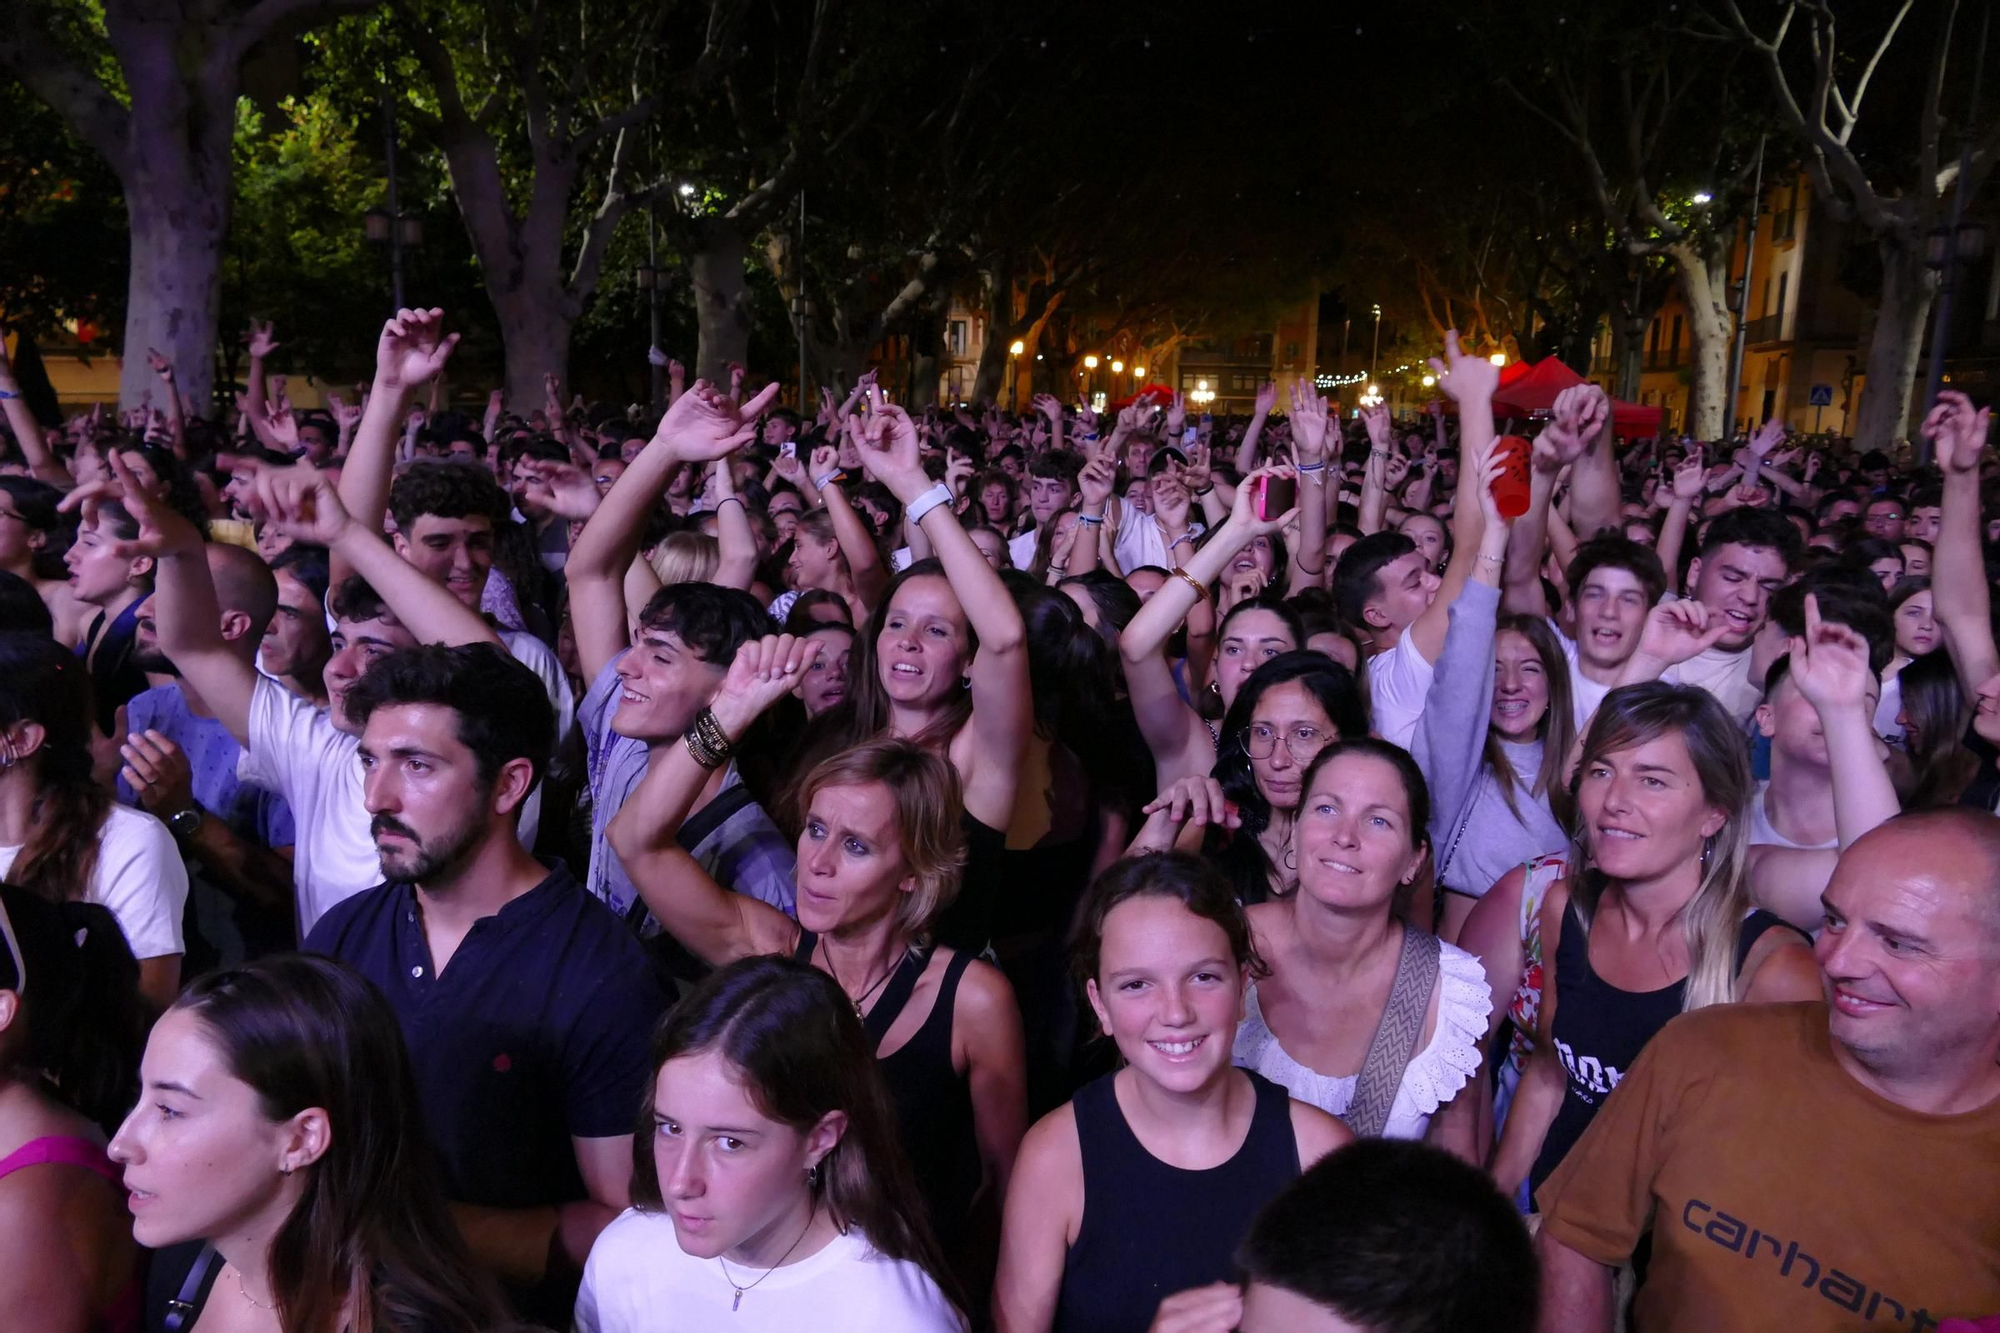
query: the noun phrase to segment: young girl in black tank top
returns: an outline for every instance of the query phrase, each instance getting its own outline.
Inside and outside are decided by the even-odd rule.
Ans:
[[[1819,975],[1803,937],[1750,906],[1745,872],[1747,814],[1753,789],[1743,734],[1712,694],[1695,687],[1650,683],[1613,689],[1594,716],[1574,781],[1583,848],[1590,869],[1552,887],[1542,906],[1541,938],[1559,942],[1545,957],[1537,1047],[1516,1094],[1493,1165],[1497,1183],[1511,1195],[1527,1177],[1537,1185],[1576,1141],[1650,1037],[1681,1011],[1741,1000],[1776,1002],[1819,997]]]
[[[1069,1105],[1042,1119],[1026,1139],[1008,1198],[993,1310],[999,1332],[1145,1333],[1165,1296],[1233,1277],[1233,1253],[1259,1208],[1321,1155],[1352,1137],[1338,1121],[1230,1062],[1231,1045],[1256,960],[1242,908],[1213,866],[1185,853],[1157,853],[1120,861],[1093,885],[1078,933],[1073,963],[1098,1021],[1116,1044],[1126,1067],[1085,1086]]]

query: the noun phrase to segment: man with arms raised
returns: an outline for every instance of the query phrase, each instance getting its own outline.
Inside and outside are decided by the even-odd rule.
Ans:
[[[1902,815],[1873,829],[1843,853],[1823,897],[1823,926],[1814,947],[1827,995],[1825,1003],[1711,1007],[1676,1018],[1646,1048],[1567,1159],[1538,1193],[1547,1333],[1607,1333],[1614,1325],[1613,1275],[1651,1228],[1652,1263],[1633,1305],[1633,1326],[1662,1333],[1844,1328],[1937,1330],[1945,1318],[1986,1316],[2000,1301],[2000,933],[2000,817],[1959,808]]]

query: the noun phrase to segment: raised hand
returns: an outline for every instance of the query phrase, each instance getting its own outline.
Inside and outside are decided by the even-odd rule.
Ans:
[[[1675,470],[1672,482],[1672,496],[1675,501],[1692,503],[1700,499],[1705,490],[1707,477],[1701,446],[1692,447]]]
[[[1785,429],[1783,423],[1775,418],[1764,422],[1749,438],[1747,446],[1752,456],[1760,460],[1767,458],[1785,438]]]
[[[758,716],[798,685],[817,653],[818,646],[811,638],[780,634],[747,641],[739,649],[709,706],[726,736],[739,740]]]
[[[1261,488],[1258,484],[1259,478],[1270,477],[1296,478],[1295,469],[1282,466],[1268,466],[1253,471],[1238,484],[1228,521],[1230,525],[1253,536],[1280,531],[1297,517],[1297,505],[1284,513],[1267,519],[1258,517],[1256,513],[1255,496]],[[1158,503],[1156,489],[1156,508]]]
[[[1390,413],[1386,404],[1378,402],[1370,406],[1361,407],[1360,413],[1373,449],[1393,453],[1393,445]]]
[[[1535,439],[1531,457],[1536,470],[1552,474],[1573,463],[1586,451],[1601,429],[1609,407],[1608,396],[1595,384],[1581,384],[1563,390],[1556,399],[1551,421]]]
[[[1100,513],[1108,512],[1115,484],[1116,468],[1108,458],[1094,457],[1083,466],[1078,475],[1078,489],[1083,505],[1097,508]],[[947,478],[951,474],[948,467]]]
[[[713,389],[707,382],[698,380],[687,392],[679,396],[663,416],[654,438],[669,441],[677,457],[684,461],[709,463],[754,439],[758,418],[776,398],[779,386],[773,381],[748,402],[740,404]]]
[[[1290,420],[1296,456],[1301,463],[1317,463],[1323,461],[1328,427],[1327,402],[1317,394],[1306,389],[1301,381],[1294,381],[1291,387]]]
[[[1710,614],[1703,604],[1690,598],[1660,603],[1648,615],[1637,654],[1671,666],[1687,661],[1714,646],[1729,631],[1726,617]]]
[[[966,493],[966,489],[976,470],[970,456],[962,454],[955,450],[949,450],[943,476],[944,483],[950,487],[955,497],[963,497]]]
[[[1790,639],[1789,650],[1790,676],[1803,695],[1823,717],[1832,709],[1868,709],[1868,686],[1876,679],[1870,668],[1868,641],[1847,625],[1822,620],[1815,594],[1805,598],[1805,634]]]
[[[1277,389],[1274,382],[1266,381],[1256,391],[1254,402],[1254,416],[1265,417],[1273,410],[1277,400]]]
[[[1498,368],[1485,358],[1467,352],[1462,348],[1456,330],[1447,330],[1444,358],[1430,358],[1428,362],[1437,376],[1441,387],[1448,396],[1461,403],[1471,400],[1489,401],[1498,384]]]
[[[268,320],[260,323],[252,319],[247,340],[248,353],[254,359],[261,360],[266,359],[281,345],[275,339],[273,322]]]
[[[590,476],[574,465],[553,460],[524,460],[516,469],[514,491],[517,500],[533,504],[562,518],[575,521],[589,520],[601,503],[602,496]]]
[[[261,428],[260,433],[280,451],[294,451],[299,447],[297,423],[287,398],[280,392],[267,396],[263,403],[256,424]]]
[[[1187,465],[1181,474],[1185,483],[1193,492],[1203,492],[1213,485],[1211,450],[1206,445],[1195,444],[1187,450]]]
[[[1053,423],[1060,422],[1063,412],[1062,403],[1052,395],[1044,393],[1034,395],[1032,405],[1036,411]]]
[[[442,370],[459,340],[460,334],[443,335],[443,310],[434,308],[429,310],[402,310],[385,323],[378,342],[376,358],[376,379],[379,384],[398,389],[406,389],[436,377]]]
[[[648,347],[647,356],[649,364],[655,367],[664,368],[669,364],[669,359],[666,353],[656,345]]]
[[[1407,476],[1412,466],[1411,460],[1401,454],[1393,453],[1382,461],[1384,489],[1394,492],[1402,483]]]
[[[338,430],[343,435],[348,435],[357,427],[364,411],[364,403],[349,404],[342,395],[330,393],[327,400]]]
[[[1988,437],[1991,415],[1991,408],[1975,410],[1969,397],[1958,390],[1944,390],[1923,422],[1923,434],[1934,443],[1938,466],[1946,473],[1977,473]]]
[[[135,537],[112,542],[112,554],[119,559],[158,558],[178,552],[200,550],[204,538],[191,522],[165,502],[163,486],[150,486],[134,472],[121,451],[111,450],[104,456],[114,479],[84,483],[66,494],[58,506],[63,512],[81,512],[86,522],[94,522],[99,500],[116,499],[140,528]],[[218,462],[234,456],[219,455]]]
[[[149,348],[146,354],[147,364],[159,378],[171,387],[175,380],[175,373],[171,361],[155,349]]]
[[[1186,402],[1184,393],[1177,389],[1173,394],[1165,415],[1165,427],[1169,435],[1177,436],[1184,430],[1186,414]]]
[[[1163,814],[1166,822],[1176,827],[1189,823],[1199,826],[1214,825],[1235,830],[1240,824],[1240,817],[1216,780],[1205,776],[1190,776],[1179,779],[1141,809],[1146,815]]]
[[[879,387],[870,389],[869,410],[858,440],[862,466],[868,475],[887,486],[907,503],[903,493],[907,488],[911,498],[929,488],[928,476],[923,471],[918,435],[915,425],[903,408],[883,401]]]
[[[832,446],[820,445],[813,448],[809,461],[811,478],[816,484],[819,478],[840,470],[838,449]]]

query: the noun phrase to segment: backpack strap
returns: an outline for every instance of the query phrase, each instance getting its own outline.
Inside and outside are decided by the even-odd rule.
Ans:
[[[190,1326],[199,1311],[199,1298],[203,1289],[213,1281],[221,1266],[221,1259],[213,1244],[205,1244],[197,1256],[176,1296],[169,1301],[162,1323],[164,1333],[180,1333]]]
[[[1393,985],[1357,1079],[1354,1095],[1344,1119],[1358,1137],[1375,1137],[1383,1133],[1406,1069],[1416,1050],[1438,975],[1441,946],[1437,936],[1406,925]]]

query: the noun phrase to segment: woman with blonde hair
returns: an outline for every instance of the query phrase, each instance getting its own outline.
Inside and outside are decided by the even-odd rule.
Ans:
[[[1819,973],[1805,938],[1771,914],[1752,909],[1747,880],[1747,813],[1753,788],[1742,731],[1715,697],[1702,688],[1655,682],[1621,687],[1608,694],[1593,718],[1573,781],[1580,872],[1551,886],[1542,904],[1541,940],[1558,942],[1544,957],[1537,1044],[1511,1107],[1492,1168],[1502,1190],[1512,1195],[1527,1176],[1537,1188],[1571,1148],[1652,1035],[1679,1013],[1722,1003],[1798,1001],[1821,997]]]
[[[651,549],[647,560],[663,587],[685,582],[712,582],[721,563],[721,548],[717,539],[696,531],[682,531],[669,534]]]
[[[966,1253],[967,1223],[977,1203],[1001,1199],[1026,1124],[1025,1059],[1019,1009],[999,969],[932,941],[932,926],[957,891],[964,862],[961,780],[947,757],[912,741],[885,737],[838,752],[815,766],[800,784],[796,920],[761,901],[722,889],[680,845],[675,835],[705,781],[762,712],[799,684],[819,644],[783,634],[743,645],[715,697],[683,740],[654,747],[647,775],[612,822],[607,836],[641,895],[667,932],[715,967],[754,955],[783,954],[824,970],[845,992],[863,1022],[896,1106],[902,1140],[912,1159],[935,1233],[960,1272],[977,1277],[992,1257]]]

